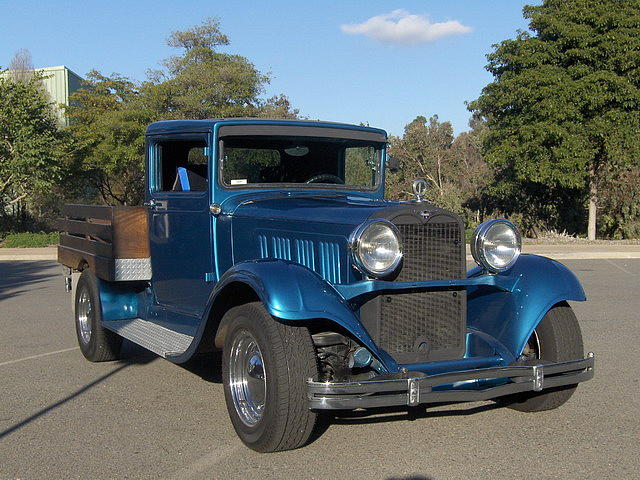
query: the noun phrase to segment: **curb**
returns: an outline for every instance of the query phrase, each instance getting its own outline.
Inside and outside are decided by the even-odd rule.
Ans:
[[[46,260],[53,261],[57,261],[57,255],[45,254],[32,254],[22,255],[16,254],[2,255],[0,252],[0,261],[41,261]]]
[[[559,261],[566,260],[598,260],[621,259],[640,259],[640,252],[600,252],[560,253],[538,252],[524,252],[524,254],[532,254],[542,256],[550,259]],[[472,255],[467,255],[466,260],[470,262],[474,261]]]
[[[544,256],[556,260],[594,260],[617,259],[640,259],[640,252],[617,252],[588,252],[554,253],[538,253],[538,255]]]

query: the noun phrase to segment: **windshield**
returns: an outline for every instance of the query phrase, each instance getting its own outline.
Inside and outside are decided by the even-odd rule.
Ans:
[[[381,156],[384,143],[350,139],[305,137],[239,136],[237,137],[225,137],[222,142],[220,167],[222,184],[228,187],[280,185],[312,186],[317,185],[372,190],[379,185]]]

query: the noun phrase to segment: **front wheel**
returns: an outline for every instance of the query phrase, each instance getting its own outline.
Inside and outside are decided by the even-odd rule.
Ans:
[[[581,330],[574,312],[565,301],[556,305],[547,312],[532,334],[524,350],[519,364],[531,365],[575,360],[583,358],[584,354]],[[540,392],[526,392],[502,397],[497,401],[515,410],[526,412],[534,412],[554,409],[567,402],[576,389],[577,385],[569,385],[544,390]]]
[[[261,303],[252,303],[231,308],[223,318],[226,329],[222,367],[225,398],[230,418],[239,437],[249,448],[261,452],[270,452],[294,449],[305,445],[312,436],[317,419],[317,414],[309,410],[307,396],[307,380],[319,376],[315,351],[309,331],[304,327],[295,327],[284,325],[274,320]]]

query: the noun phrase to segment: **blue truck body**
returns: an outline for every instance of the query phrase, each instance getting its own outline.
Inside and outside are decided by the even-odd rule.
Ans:
[[[399,362],[377,345],[360,321],[358,298],[429,290],[443,287],[435,281],[402,285],[366,279],[350,264],[348,238],[355,227],[379,211],[401,206],[403,202],[384,201],[384,168],[379,186],[372,191],[332,190],[227,189],[217,181],[217,131],[223,125],[296,125],[370,131],[386,136],[382,130],[347,125],[289,121],[224,120],[220,121],[171,121],[152,124],[148,129],[148,200],[163,202],[166,208],[149,214],[149,235],[153,273],[149,288],[135,292],[118,283],[100,282],[104,324],[137,316],[194,339],[186,351],[166,357],[177,363],[187,361],[194,354],[211,348],[221,317],[217,304],[226,304],[239,291],[251,291],[275,318],[286,322],[327,320],[344,329],[375,355],[390,373],[406,368],[430,374],[511,364],[518,358],[527,340],[546,312],[561,301],[585,301],[584,291],[575,276],[562,264],[540,256],[522,255],[513,268],[506,272],[491,274],[478,267],[469,270],[467,277],[445,283],[463,287],[467,297],[466,352],[458,359],[407,365]],[[153,145],[161,139],[203,135],[208,144],[210,189],[197,192],[160,192],[155,185],[157,162]],[[211,215],[211,204],[219,205],[220,213]]]
[[[556,408],[568,400],[578,383],[593,378],[594,354],[585,355],[579,325],[567,302],[587,299],[577,277],[561,263],[541,256],[522,254],[518,228],[505,219],[488,220],[476,228],[469,247],[477,266],[468,270],[464,223],[459,216],[422,200],[428,183],[418,178],[413,185],[415,200],[391,201],[384,199],[385,175],[394,162],[387,156],[388,135],[381,129],[343,124],[292,120],[223,119],[162,121],[151,124],[146,132],[145,206],[124,207],[65,205],[58,259],[65,267],[67,288],[71,293],[80,352],[91,362],[119,359],[123,337],[179,364],[197,355],[222,350],[222,376],[228,412],[237,434],[248,447],[263,452],[297,448],[311,441],[323,411],[417,406],[430,403],[495,399],[523,412]]]

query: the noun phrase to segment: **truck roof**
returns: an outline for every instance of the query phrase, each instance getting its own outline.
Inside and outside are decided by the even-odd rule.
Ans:
[[[386,130],[365,126],[333,122],[306,120],[295,120],[252,118],[216,118],[218,119],[194,120],[168,120],[151,123],[147,128],[146,135],[150,135],[172,133],[199,133],[212,131],[217,124],[236,125],[276,125],[306,127],[322,127],[364,131],[374,133],[383,136],[386,140],[387,136]]]

